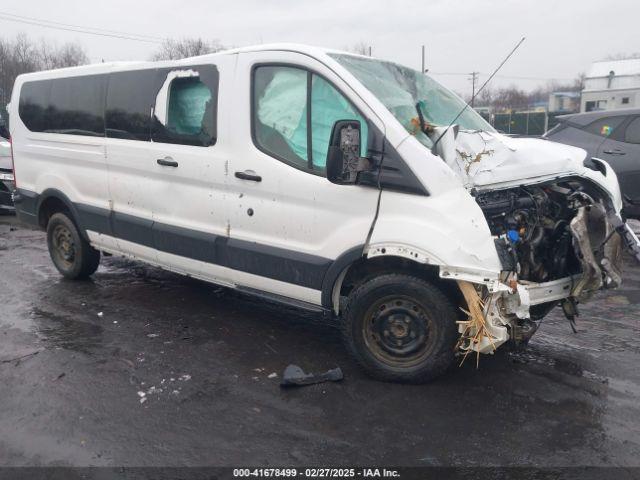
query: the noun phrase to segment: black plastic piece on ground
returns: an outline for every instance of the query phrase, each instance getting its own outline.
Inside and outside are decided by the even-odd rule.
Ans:
[[[288,387],[310,385],[330,381],[339,381],[343,379],[343,375],[342,370],[338,367],[319,374],[310,373],[310,374],[305,373],[298,365],[290,364],[285,368],[281,383],[281,387]]]

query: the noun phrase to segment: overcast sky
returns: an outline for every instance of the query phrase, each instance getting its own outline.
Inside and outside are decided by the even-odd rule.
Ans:
[[[1,2],[0,14],[12,14],[58,22],[160,37],[198,36],[218,40],[225,45],[244,46],[258,43],[297,42],[342,49],[362,41],[371,46],[375,57],[391,60],[420,69],[421,45],[427,45],[427,66],[438,80],[460,92],[468,93],[472,87],[467,75],[444,75],[438,74],[476,71],[489,74],[523,35],[526,41],[493,82],[492,87],[516,84],[521,88],[530,89],[551,79],[568,80],[587,70],[591,62],[616,53],[640,51],[640,35],[638,31],[640,4],[639,0],[396,0],[392,1],[372,0],[182,0],[103,1],[93,0],[22,0],[18,2]],[[92,61],[109,60],[146,60],[156,48],[155,44],[55,30],[0,19],[0,35],[7,38],[23,32],[34,38],[42,38],[59,43],[78,41],[84,45]]]

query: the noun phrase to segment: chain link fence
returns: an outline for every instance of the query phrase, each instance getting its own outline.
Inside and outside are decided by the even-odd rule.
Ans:
[[[506,134],[529,136],[540,136],[558,124],[558,116],[567,114],[569,112],[555,112],[524,110],[518,110],[516,109],[509,112],[495,113],[489,113],[485,111],[479,111],[480,115],[499,131]]]

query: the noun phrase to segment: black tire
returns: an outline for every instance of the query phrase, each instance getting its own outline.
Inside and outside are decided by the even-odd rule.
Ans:
[[[71,279],[81,279],[89,277],[97,270],[100,260],[100,252],[94,249],[80,234],[74,222],[64,213],[55,213],[49,220],[47,227],[47,243],[51,259],[59,272],[65,277]]]
[[[411,383],[424,383],[441,375],[454,363],[454,350],[458,335],[456,321],[458,317],[456,307],[438,288],[424,280],[404,274],[386,274],[366,281],[352,290],[348,297],[342,320],[342,337],[349,351],[363,369],[374,378],[385,381]]]

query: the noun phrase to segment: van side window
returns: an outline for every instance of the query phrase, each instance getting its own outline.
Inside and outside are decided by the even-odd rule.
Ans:
[[[353,105],[328,82],[320,76],[298,67],[265,65],[255,68],[253,76],[252,125],[254,141],[257,147],[266,153],[282,161],[298,168],[322,172],[325,168],[330,136],[334,122],[338,120],[360,120],[364,142],[362,146],[363,156],[366,151],[367,126],[366,122]]]
[[[154,142],[171,143],[200,146],[209,146],[214,144],[216,139],[217,83],[218,79],[217,72],[212,65],[200,67],[187,67],[181,70],[161,71],[160,79],[162,84],[156,94],[152,130],[152,138]]]
[[[104,136],[104,108],[107,75],[92,75],[90,76],[74,77],[52,80],[47,127],[47,131],[55,133],[96,136]]]
[[[23,85],[20,96],[19,115],[30,131],[52,133],[93,136],[104,136],[104,118],[103,114],[106,91],[107,75],[88,75],[83,76],[28,82]]]
[[[155,100],[153,91],[156,77],[156,69],[113,73],[109,77],[105,117],[106,137],[146,141],[150,141],[151,125],[151,110]]]
[[[47,111],[49,100],[51,85],[51,81],[47,80],[45,81],[32,81],[24,83],[20,91],[19,108],[19,115],[22,121],[28,129],[33,132],[42,132],[46,130],[46,125],[45,116]]]

